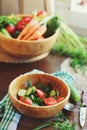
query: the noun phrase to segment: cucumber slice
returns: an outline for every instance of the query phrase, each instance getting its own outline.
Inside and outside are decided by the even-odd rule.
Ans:
[[[26,89],[20,89],[18,92],[18,96],[25,96],[26,92]]]
[[[35,92],[36,91],[36,87],[35,86],[31,86],[33,87],[28,88],[26,92],[26,95],[30,95],[30,94]]]
[[[59,92],[55,90],[51,90],[50,95],[51,96],[53,97],[57,97],[59,94]]]

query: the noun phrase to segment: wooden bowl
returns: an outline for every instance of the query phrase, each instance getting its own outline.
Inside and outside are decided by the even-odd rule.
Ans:
[[[31,58],[39,56],[44,54],[48,54],[50,50],[53,46],[55,43],[58,36],[58,30],[56,33],[49,37],[41,40],[36,40],[30,41],[22,40],[18,40],[13,38],[9,38],[4,35],[1,33],[0,34],[0,44],[1,46],[5,51],[13,56],[27,58],[25,57]],[[18,17],[29,16],[27,15],[23,15],[19,14],[21,15],[16,15],[14,16]]]
[[[61,79],[56,77],[49,74],[43,73],[45,74],[29,74],[27,73],[19,76],[10,83],[9,88],[9,92],[10,98],[14,107],[21,113],[27,116],[35,118],[48,118],[54,116],[60,111],[62,110],[68,101],[70,96],[70,90],[66,83],[61,80]],[[60,95],[64,97],[64,99],[58,103],[54,105],[48,106],[35,106],[26,104],[22,102],[17,99],[17,94],[18,90],[21,90],[19,89],[24,88],[24,84],[25,84],[27,80],[29,80],[34,84],[38,83],[36,82],[41,82],[42,84],[46,84],[51,83],[53,87],[53,89],[58,90],[60,94]]]

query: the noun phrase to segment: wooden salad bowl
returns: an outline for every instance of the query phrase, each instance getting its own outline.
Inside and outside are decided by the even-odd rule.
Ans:
[[[32,58],[46,53],[50,53],[49,52],[55,43],[57,38],[58,33],[56,32],[55,34],[50,37],[47,38],[42,40],[29,41],[19,40],[13,38],[9,38],[0,33],[0,44],[3,49],[8,53],[14,56],[19,57],[24,57],[22,58],[27,57]]]
[[[37,74],[33,74],[25,73],[27,74],[23,74],[19,76],[12,81],[9,86],[9,95],[12,103],[15,108],[21,113],[27,116],[35,118],[42,118],[42,119],[51,117],[55,116],[58,112],[62,110],[68,101],[70,96],[70,90],[68,86],[64,81],[59,78],[56,77],[49,74],[43,73],[42,75],[41,73]],[[39,82],[43,84],[47,84],[50,83],[53,87],[53,89],[58,90],[60,94],[60,95],[64,97],[64,99],[58,103],[54,105],[48,106],[39,106],[29,105],[24,103],[19,100],[18,100],[17,96],[18,90],[23,89],[25,85],[27,80],[30,80],[33,84],[37,84],[35,83]]]
[[[0,44],[3,49],[9,54],[16,57],[23,58],[27,58],[25,57],[31,58],[46,54],[48,55],[51,49],[55,43],[57,39],[58,35],[58,30],[56,33],[51,36],[50,37],[39,40],[26,40],[28,41],[24,40],[20,40],[13,38],[9,38],[4,35],[1,33],[0,34]],[[28,15],[16,15],[16,17],[20,17],[19,16],[21,17],[26,16]]]

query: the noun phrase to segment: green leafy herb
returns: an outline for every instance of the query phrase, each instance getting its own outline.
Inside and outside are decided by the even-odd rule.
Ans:
[[[70,64],[74,69],[76,72],[78,69],[78,68],[82,70],[83,71],[87,64],[87,49],[86,51],[87,45],[87,40],[86,36],[85,38],[83,38],[79,36],[67,25],[63,19],[62,18],[61,26],[60,24],[59,30],[58,39],[56,43],[52,49],[51,52],[54,52],[59,55],[63,55],[71,58],[72,59]],[[61,20],[61,17],[60,18]]]
[[[15,25],[19,20],[20,22],[20,18],[19,17],[15,17],[12,13],[12,15],[6,16],[2,15],[4,16],[0,16],[0,28],[4,27],[8,24],[12,24]]]
[[[52,84],[43,84],[39,82],[35,85],[38,89],[40,89],[46,93],[48,96],[49,94],[49,93],[52,89],[53,88]]]
[[[55,129],[53,130],[75,130],[76,125],[77,124],[73,123],[70,125],[68,118],[69,117],[67,117],[61,112],[59,112],[57,116],[53,119],[49,120],[46,120],[46,123],[44,123],[37,127],[32,130],[40,130],[46,127],[51,126]]]
[[[26,89],[30,88],[32,85],[31,81],[29,79],[27,82]]]

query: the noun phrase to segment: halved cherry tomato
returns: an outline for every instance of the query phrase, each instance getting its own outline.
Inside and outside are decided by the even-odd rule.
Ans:
[[[59,102],[63,100],[65,98],[61,96],[58,96],[57,98],[57,102]]]
[[[47,16],[47,12],[44,10],[40,10],[42,11],[37,12],[37,16],[41,16],[46,17]]]
[[[57,102],[57,100],[53,97],[48,97],[44,99],[45,104],[49,106],[52,105],[56,104]]]
[[[42,90],[38,89],[36,89],[36,93],[42,100],[44,98],[45,94]]]
[[[22,101],[24,103],[31,105],[33,104],[32,100],[30,98],[26,97],[19,96],[21,97],[19,97],[20,101]]]
[[[8,34],[13,34],[14,33],[16,29],[15,26],[10,24],[11,25],[8,25],[4,28],[10,33]]]

